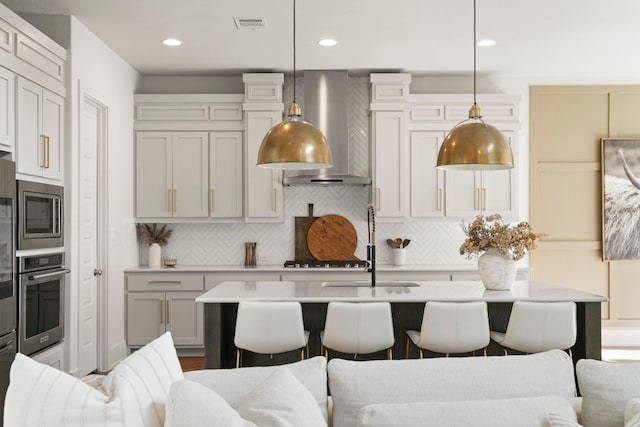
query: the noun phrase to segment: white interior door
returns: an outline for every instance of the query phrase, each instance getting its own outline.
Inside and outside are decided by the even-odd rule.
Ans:
[[[79,177],[78,200],[79,204],[78,265],[79,290],[78,295],[79,314],[78,343],[78,376],[85,375],[97,369],[98,365],[98,286],[102,276],[99,258],[99,225],[100,212],[99,197],[99,163],[99,155],[104,136],[104,115],[107,111],[100,104],[84,95],[81,113],[79,155]]]

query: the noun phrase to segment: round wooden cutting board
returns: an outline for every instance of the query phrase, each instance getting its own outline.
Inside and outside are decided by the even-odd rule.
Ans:
[[[334,261],[351,260],[357,260],[354,254],[357,244],[357,234],[355,229],[349,220],[339,215],[325,215],[315,220],[309,228],[307,235],[307,245],[310,253],[318,260]]]

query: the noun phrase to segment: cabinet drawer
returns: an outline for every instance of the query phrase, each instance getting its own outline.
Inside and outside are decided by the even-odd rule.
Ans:
[[[64,81],[64,72],[65,58],[60,57],[53,53],[46,47],[34,40],[22,34],[17,34],[16,45],[16,56],[44,73],[63,83]]]
[[[136,120],[143,121],[163,121],[167,120],[180,121],[204,121],[209,120],[209,106],[205,104],[173,105],[169,104],[165,105],[158,104],[154,105],[136,105]]]
[[[441,104],[426,104],[422,105],[413,105],[411,108],[410,119],[413,121],[440,121],[444,120],[445,116],[445,106]]]
[[[131,274],[126,276],[127,280],[127,287],[128,291],[202,291],[204,288],[204,276],[200,274],[168,273],[162,273],[160,274]]]
[[[239,103],[235,104],[224,104],[214,104],[210,105],[209,119],[213,121],[241,121],[243,118],[242,104]]]

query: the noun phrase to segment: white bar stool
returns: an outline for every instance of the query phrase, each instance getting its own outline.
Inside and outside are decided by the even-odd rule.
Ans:
[[[449,354],[474,352],[483,348],[486,356],[486,348],[490,342],[488,314],[486,301],[466,302],[461,303],[449,302],[426,302],[420,331],[407,330],[406,358],[409,358],[409,345],[410,341],[419,348],[421,358],[423,358],[423,349],[439,353]]]
[[[309,332],[304,330],[301,304],[297,302],[270,302],[240,301],[238,305],[234,343],[237,349],[236,356],[236,367],[240,367],[242,363],[242,350],[247,350],[255,353],[271,355],[301,349],[301,359],[304,359],[308,344]]]
[[[503,347],[506,356],[508,348],[526,353],[535,353],[554,349],[569,350],[569,355],[576,341],[577,332],[576,315],[576,304],[572,302],[537,302],[517,301],[513,304],[506,331],[505,333],[490,331],[491,339]]]
[[[360,354],[368,354],[387,349],[387,357],[390,361],[393,357],[392,348],[395,342],[390,302],[382,302],[352,303],[344,302],[329,302],[327,309],[324,331],[320,335],[324,355],[328,358],[328,349],[344,353],[354,354],[354,359]]]

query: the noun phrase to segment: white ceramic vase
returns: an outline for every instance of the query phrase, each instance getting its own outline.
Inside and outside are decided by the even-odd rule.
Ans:
[[[405,265],[406,261],[406,249],[404,248],[393,248],[391,249],[392,255],[392,263],[397,266],[401,266]]]
[[[508,255],[503,255],[496,249],[489,249],[478,258],[478,269],[480,277],[486,289],[493,290],[509,290],[515,278],[516,272],[516,262]]]
[[[157,243],[152,243],[149,247],[149,267],[154,268],[160,268],[161,264],[161,246]]]

